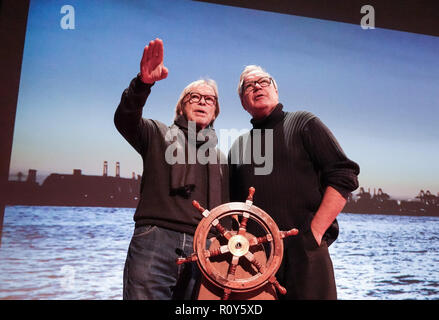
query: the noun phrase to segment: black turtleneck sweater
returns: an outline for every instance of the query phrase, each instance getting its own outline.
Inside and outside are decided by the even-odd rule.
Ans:
[[[245,201],[250,186],[255,187],[254,204],[262,209],[272,216],[281,230],[288,230],[296,226],[301,232],[309,230],[312,217],[319,208],[326,187],[332,186],[345,198],[358,187],[359,166],[354,162],[348,159],[329,129],[314,115],[306,111],[284,112],[282,104],[278,104],[269,116],[261,120],[250,120],[254,127],[250,132],[238,138],[235,142],[229,154],[229,165],[231,201]],[[255,164],[253,158],[250,164],[246,163],[245,158],[251,150],[251,139],[256,129],[261,129],[262,142],[264,142],[265,129],[273,129],[273,164],[272,173],[265,175],[255,175]],[[323,238],[330,244],[338,237],[338,224],[335,220]],[[263,143],[262,148],[263,155],[266,149]],[[239,150],[237,158],[232,154]],[[238,159],[237,163],[231,163],[233,159]]]

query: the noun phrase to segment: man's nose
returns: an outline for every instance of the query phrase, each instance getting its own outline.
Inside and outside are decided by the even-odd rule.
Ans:
[[[205,97],[203,97],[205,96],[201,97],[198,103],[198,104],[202,105],[206,105]]]

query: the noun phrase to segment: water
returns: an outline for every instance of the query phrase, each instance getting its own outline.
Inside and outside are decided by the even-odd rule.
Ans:
[[[36,207],[14,206],[5,209],[2,245],[0,249],[0,299],[122,299],[122,287],[123,267],[134,224],[132,218],[135,209],[67,207]],[[437,267],[439,260],[439,218],[349,214],[340,214],[339,219],[341,230],[339,238],[330,248],[336,276],[339,299],[378,299],[382,300],[419,299],[439,299],[439,271]]]
[[[341,233],[338,239],[330,248],[335,271],[339,298],[344,299],[390,299],[394,300],[409,299],[423,300],[430,299],[439,299],[439,217],[418,217],[354,214],[342,214],[338,217]]]
[[[2,242],[0,249],[0,299],[122,299],[122,285],[123,269],[127,251],[134,224],[132,218],[135,209],[68,207],[33,207],[16,206],[6,207],[5,212]]]

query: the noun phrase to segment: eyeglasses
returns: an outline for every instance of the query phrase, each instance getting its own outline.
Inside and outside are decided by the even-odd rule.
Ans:
[[[192,92],[188,92],[190,93],[186,94],[190,96],[189,101],[191,103],[196,103],[200,102],[203,97],[205,102],[208,105],[215,105],[216,103],[217,97],[212,95],[203,95],[198,93]]]
[[[244,93],[248,93],[256,87],[256,83],[257,83],[262,87],[267,87],[271,84],[272,80],[272,78],[270,77],[262,77],[257,80],[248,82],[243,84],[243,89],[242,89]]]

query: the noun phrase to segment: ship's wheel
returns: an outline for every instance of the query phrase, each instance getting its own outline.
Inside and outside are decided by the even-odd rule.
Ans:
[[[222,299],[227,301],[232,293],[238,297],[240,293],[256,292],[264,287],[270,286],[276,288],[279,293],[286,294],[286,289],[280,285],[275,276],[283,257],[283,238],[298,234],[298,230],[294,228],[288,231],[280,231],[273,219],[264,211],[253,204],[253,197],[255,189],[251,187],[246,201],[227,203],[216,207],[210,211],[201,207],[198,202],[193,201],[193,205],[203,216],[196,230],[194,237],[194,252],[190,257],[177,259],[177,264],[196,261],[205,278],[212,284],[222,291]],[[219,233],[219,237],[209,238],[209,234],[214,227]],[[249,225],[255,231],[262,236],[257,237],[246,231]]]

